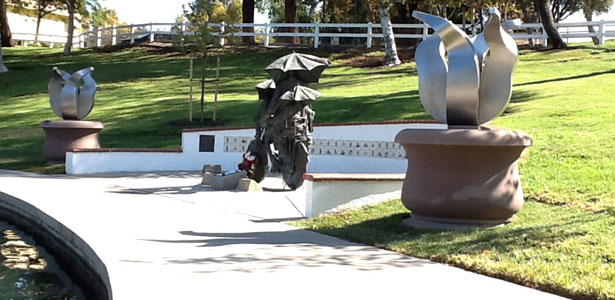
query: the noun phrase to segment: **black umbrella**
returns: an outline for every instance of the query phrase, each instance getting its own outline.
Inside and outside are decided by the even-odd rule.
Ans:
[[[259,97],[259,99],[264,100],[268,100],[272,98],[274,94],[276,86],[275,82],[270,79],[263,82],[259,83],[256,87]]]
[[[305,86],[297,85],[290,90],[283,92],[279,99],[289,101],[314,101],[322,96],[319,92],[313,89],[309,88]]]
[[[276,60],[264,69],[272,76],[274,82],[278,83],[292,75],[298,80],[303,83],[318,83],[321,75],[325,68],[329,66],[330,62],[326,59],[311,55],[297,53],[293,53],[282,57]]]

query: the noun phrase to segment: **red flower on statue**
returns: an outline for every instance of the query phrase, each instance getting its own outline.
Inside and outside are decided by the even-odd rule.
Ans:
[[[244,153],[242,162],[238,165],[238,169],[241,170],[246,171],[247,173],[248,178],[253,178],[254,174],[254,169],[258,161],[255,155],[252,155],[250,151]]]

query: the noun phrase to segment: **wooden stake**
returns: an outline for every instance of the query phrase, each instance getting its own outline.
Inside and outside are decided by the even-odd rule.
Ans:
[[[217,103],[218,97],[219,77],[220,62],[220,58],[221,57],[217,56],[216,69],[216,78],[215,87],[214,104],[213,115],[213,119],[214,123],[216,121]]]
[[[189,76],[190,80],[189,83],[190,90],[189,97],[189,121],[192,122],[193,116],[193,70],[193,58],[190,58],[190,67]]]
[[[205,57],[203,57],[202,64],[201,84],[201,92],[200,105],[201,110],[200,111],[200,121],[201,123],[204,122],[204,111],[205,91],[204,89],[205,85]]]

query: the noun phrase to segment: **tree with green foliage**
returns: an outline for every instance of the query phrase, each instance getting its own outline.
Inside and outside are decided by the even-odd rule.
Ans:
[[[68,13],[67,39],[63,52],[66,56],[70,55],[72,47],[73,41],[74,27],[74,23],[75,13],[78,12],[84,17],[88,17],[89,13],[86,8],[87,6],[94,7],[99,7],[98,0],[62,0],[66,6]]]
[[[200,121],[204,122],[205,80],[205,58],[208,52],[208,48],[221,46],[221,38],[230,36],[228,35],[235,30],[232,26],[228,26],[223,29],[210,26],[210,23],[225,24],[223,23],[232,24],[241,21],[241,5],[239,0],[232,0],[228,3],[217,2],[213,3],[209,0],[195,0],[188,4],[189,10],[184,8],[184,18],[188,21],[189,25],[188,31],[194,32],[194,35],[184,36],[183,45],[191,45],[191,52],[195,55],[201,58],[201,96],[200,100],[201,106],[200,117]],[[214,120],[215,122],[216,109],[214,105]],[[211,32],[217,32],[219,36],[214,36]]]
[[[267,12],[269,17],[273,23],[286,23],[286,17],[285,0],[261,0],[256,3],[257,9],[261,12]],[[316,7],[320,2],[320,0],[303,0],[296,3],[297,17],[295,22],[300,23],[310,23],[319,20],[319,18],[316,14]]]
[[[188,9],[184,9],[184,14],[183,18],[188,22],[189,26],[188,31],[194,32],[194,35],[188,36],[185,37],[185,44],[191,45],[191,52],[198,56],[205,57],[207,54],[207,49],[212,46],[220,46],[220,39],[211,34],[215,31],[221,31],[210,26],[209,23],[220,22],[224,21],[226,17],[219,7],[216,9],[217,4],[208,0],[195,0],[188,4]],[[220,32],[221,36],[224,32]]]
[[[210,22],[215,23],[219,23],[224,22],[228,24],[240,23],[242,20],[242,5],[240,0],[233,0],[226,4],[219,1],[214,4],[212,18]]]
[[[185,41],[182,43],[191,45],[190,49],[192,54],[201,58],[201,65],[202,65],[200,82],[201,84],[200,111],[200,121],[204,122],[204,107],[205,95],[204,91],[205,83],[205,58],[207,54],[208,47],[215,45],[220,45],[219,39],[212,35],[212,30],[208,23],[212,22],[214,18],[214,3],[208,0],[195,0],[188,4],[189,11],[184,8],[184,16],[189,23],[189,31],[194,32],[194,35],[184,37]]]
[[[583,5],[581,0],[553,0],[551,7],[551,12],[553,16],[556,23],[558,23],[565,19],[571,15],[581,10]]]
[[[311,23],[320,19],[316,14],[316,8],[320,0],[306,0],[296,1],[278,0],[261,0],[256,3],[259,11],[264,12],[268,12],[269,17],[273,23]],[[281,37],[277,40],[295,44],[299,44],[301,41],[300,37]],[[279,29],[283,32],[299,32],[298,27],[287,27]],[[287,9],[290,7],[290,11]]]
[[[119,24],[119,20],[117,16],[117,12],[113,9],[111,9],[97,5],[97,7],[93,7],[93,9],[90,14],[91,25],[94,27],[108,27],[115,26]]]
[[[36,0],[36,14],[37,22],[36,20],[35,39],[34,43],[38,43],[39,33],[41,21],[45,16],[54,12],[62,8],[64,3],[62,0]]]
[[[592,21],[594,13],[603,13],[608,12],[609,8],[613,5],[613,0],[582,0],[583,13],[587,21],[590,22]],[[591,33],[596,33],[594,26],[588,25],[588,31]],[[599,45],[599,38],[594,36],[592,40],[595,45]]]

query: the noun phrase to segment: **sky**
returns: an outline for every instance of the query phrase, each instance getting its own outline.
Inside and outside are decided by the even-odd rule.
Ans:
[[[178,15],[183,14],[182,5],[187,4],[191,0],[159,0],[155,1],[149,0],[102,0],[101,4],[106,7],[116,10],[120,22],[132,23],[134,24],[154,22],[173,22]],[[609,13],[593,17],[597,21],[602,19],[607,20],[615,20],[615,9],[611,9]],[[581,22],[585,21],[583,15],[579,13],[568,18],[563,22]],[[255,23],[266,23],[268,20],[267,16],[259,13],[255,10]]]
[[[99,2],[105,7],[116,10],[120,22],[125,22],[129,24],[134,24],[156,22],[166,23],[175,21],[175,18],[183,13],[182,5],[190,2],[190,0],[159,0],[155,1],[149,0],[103,0]],[[267,16],[260,14],[255,10],[255,23],[266,23],[268,19]]]

